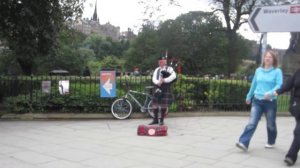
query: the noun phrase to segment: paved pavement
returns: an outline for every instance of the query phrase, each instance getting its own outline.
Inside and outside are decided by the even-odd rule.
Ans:
[[[294,126],[294,120],[290,117],[278,117],[278,136],[276,148],[272,149],[265,149],[264,145],[266,141],[266,127],[265,120],[262,119],[252,140],[249,151],[246,153],[241,151],[235,147],[235,143],[248,120],[248,117],[223,117],[193,117],[167,118],[166,123],[169,128],[169,134],[165,137],[144,137],[136,135],[137,125],[148,123],[150,119],[132,119],[123,121],[115,120],[85,120],[25,121],[0,121],[0,167],[3,168],[148,168],[152,167],[159,168],[177,167],[190,168],[263,168],[270,167],[275,168],[286,167],[283,161],[284,156],[289,146],[292,139],[292,130]],[[299,162],[293,167],[300,167]]]

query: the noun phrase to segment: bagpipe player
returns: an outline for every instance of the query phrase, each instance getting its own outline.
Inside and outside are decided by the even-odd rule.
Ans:
[[[171,91],[171,85],[176,79],[176,73],[172,67],[171,66],[167,66],[167,61],[165,57],[160,57],[158,60],[159,67],[156,68],[154,72],[153,71],[152,81],[154,85],[154,90],[152,102],[152,106],[154,114],[154,116],[153,120],[149,125],[159,124],[160,125],[164,125],[164,118],[169,105],[172,103],[173,97]],[[158,118],[158,114],[160,111],[161,115],[160,121]]]

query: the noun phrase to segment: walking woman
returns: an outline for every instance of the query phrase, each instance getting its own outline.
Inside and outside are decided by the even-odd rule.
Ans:
[[[276,140],[277,134],[276,118],[277,106],[276,96],[274,94],[275,91],[281,87],[282,83],[282,71],[277,67],[278,63],[276,55],[271,51],[267,51],[264,57],[263,62],[261,67],[257,68],[249,91],[246,98],[246,103],[251,105],[251,109],[249,122],[245,128],[244,131],[240,137],[238,143],[236,143],[236,146],[244,151],[247,151],[249,146],[250,141],[257,127],[259,120],[264,112],[266,118],[267,124],[267,134],[268,136],[267,141],[266,148],[273,148]]]
[[[296,162],[298,153],[300,148],[300,69],[298,69],[293,75],[293,76],[289,78],[285,84],[279,89],[275,92],[275,95],[285,93],[283,92],[291,91],[291,99],[289,111],[295,118],[296,122],[296,126],[294,130],[294,137],[288,153],[287,153],[284,161],[290,166],[294,164]]]

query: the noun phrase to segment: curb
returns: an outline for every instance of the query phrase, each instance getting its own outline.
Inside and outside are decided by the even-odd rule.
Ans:
[[[0,113],[0,119],[3,120],[56,120],[61,119],[66,120],[71,119],[69,120],[78,119],[114,119],[114,117],[109,113],[56,113],[27,113],[23,114],[5,113],[1,112],[3,113]],[[172,112],[168,114],[168,117],[199,117],[203,116],[214,117],[234,117],[234,116],[238,117],[243,116],[247,117],[249,116],[249,112],[176,112]],[[129,117],[132,119],[149,118],[146,113],[135,112]],[[281,112],[276,115],[282,117],[287,117],[291,115],[287,112]]]

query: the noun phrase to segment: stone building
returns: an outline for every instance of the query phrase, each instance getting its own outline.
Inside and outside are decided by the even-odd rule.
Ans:
[[[76,30],[88,35],[92,33],[96,33],[100,34],[104,37],[109,37],[116,41],[120,39],[120,27],[116,26],[113,25],[108,22],[108,23],[102,25],[100,24],[100,20],[97,13],[97,0],[96,0],[95,9],[92,17],[91,18],[91,19],[86,18],[77,20],[71,27],[75,29]]]
[[[128,30],[123,32],[121,32],[120,36],[120,40],[130,40],[128,41],[132,40],[137,37],[134,33],[129,27]]]

